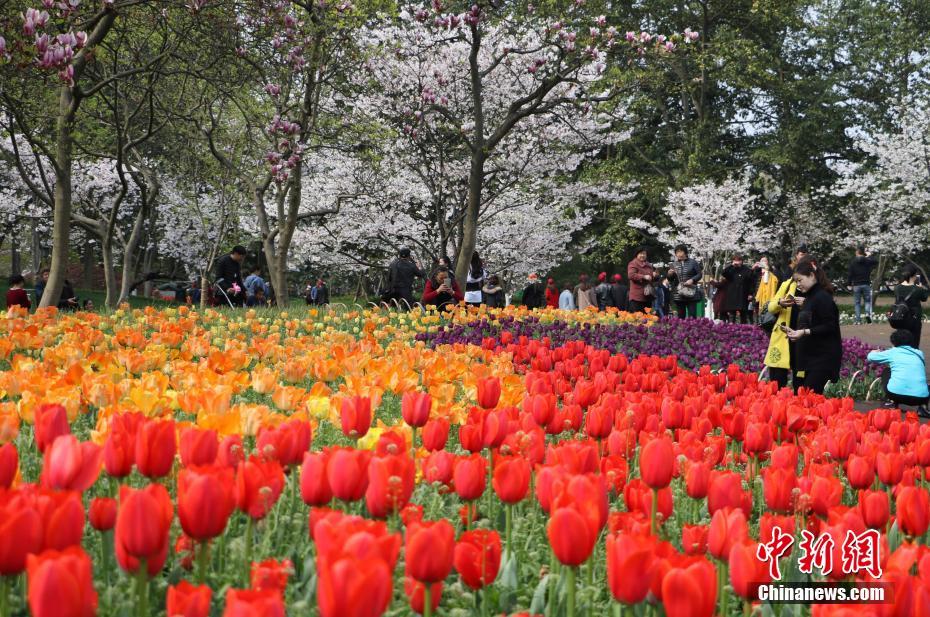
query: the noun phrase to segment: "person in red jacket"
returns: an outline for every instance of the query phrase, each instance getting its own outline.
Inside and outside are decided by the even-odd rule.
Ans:
[[[30,310],[31,304],[27,293],[23,287],[25,281],[22,275],[18,274],[10,277],[9,282],[10,287],[6,296],[6,308],[8,309],[14,306],[20,306]]]
[[[550,308],[559,308],[559,297],[560,293],[553,278],[549,278],[547,281],[547,285],[545,293],[546,301],[546,306]]]
[[[451,278],[451,287],[449,284],[449,273],[446,269],[441,269],[436,272],[434,276],[426,282],[421,301],[424,306],[434,305],[441,309],[447,306],[456,304],[460,302],[464,301],[464,296],[455,280]]]

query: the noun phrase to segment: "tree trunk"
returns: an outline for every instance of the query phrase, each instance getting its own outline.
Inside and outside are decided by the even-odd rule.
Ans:
[[[112,244],[112,238],[102,238],[101,247],[101,252],[104,272],[105,292],[105,305],[110,308],[115,308],[118,306],[116,274]]]
[[[19,250],[18,239],[15,230],[11,238],[11,274],[21,274],[22,270],[22,264],[21,253]]]
[[[873,295],[874,296],[881,291],[881,287],[884,277],[885,270],[887,269],[888,259],[887,255],[880,255],[879,257],[877,266],[874,271],[871,284]],[[875,304],[873,299],[873,301],[873,307]]]
[[[455,265],[455,273],[457,281],[465,281],[473,254],[476,248],[479,215],[484,174],[485,157],[479,148],[472,156],[469,180],[468,199],[462,223],[462,237]]]
[[[72,133],[74,114],[74,98],[70,87],[66,85],[60,88],[59,105],[57,124],[57,137],[54,198],[52,244],[52,253],[49,278],[42,297],[39,303],[39,307],[57,306],[64,283],[68,262],[72,201],[72,187],[71,183],[73,138]]]
[[[94,244],[90,242],[87,242],[84,247],[83,260],[82,286],[86,289],[90,289],[94,287],[94,271],[96,264],[94,252]]]
[[[42,255],[41,236],[39,233],[37,219],[33,218],[31,220],[31,233],[32,271],[34,276],[38,280],[39,275],[42,265]]]
[[[152,271],[152,267],[155,259],[155,245],[153,244],[146,249],[143,256],[142,265],[142,270],[145,275]],[[154,283],[150,280],[146,280],[143,285],[143,295],[147,298],[151,298],[154,290]]]
[[[207,274],[209,270],[208,270],[201,273],[201,280],[200,285],[201,289],[200,302],[200,306],[201,310],[205,310],[207,307],[207,292],[210,288],[210,283]]]
[[[135,220],[129,238],[124,247],[123,264],[121,286],[118,303],[123,302],[128,300],[133,274],[135,270],[135,265],[134,261],[136,252],[141,241],[144,223],[148,213],[146,208],[142,206],[136,214]]]

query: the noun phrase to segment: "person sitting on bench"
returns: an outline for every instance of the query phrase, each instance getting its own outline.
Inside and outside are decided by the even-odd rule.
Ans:
[[[926,375],[925,359],[922,351],[913,347],[913,336],[909,330],[895,329],[890,338],[893,348],[882,351],[876,350],[870,352],[867,357],[869,361],[882,364],[887,366],[882,375],[883,386],[888,398],[893,404],[916,407],[918,415],[925,418],[930,417],[927,408],[928,399],[930,399]]]

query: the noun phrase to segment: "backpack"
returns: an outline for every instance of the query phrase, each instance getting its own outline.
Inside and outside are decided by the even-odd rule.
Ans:
[[[915,290],[912,290],[901,302],[897,297],[895,303],[887,314],[887,318],[890,326],[894,328],[905,328],[914,317],[912,309],[908,306],[907,302],[912,296]]]

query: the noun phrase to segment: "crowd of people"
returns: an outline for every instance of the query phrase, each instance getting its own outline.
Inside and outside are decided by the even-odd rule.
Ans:
[[[625,274],[600,272],[594,280],[583,273],[575,284],[530,274],[517,302],[528,308],[642,312],[647,310],[663,318],[673,312],[682,320],[701,317],[703,304],[710,304],[708,315],[731,323],[754,323],[771,333],[764,363],[768,378],[780,384],[822,393],[828,382],[837,382],[843,355],[839,311],[834,298],[835,290],[819,261],[802,244],[786,269],[778,273],[764,254],[748,267],[742,255],[734,254],[717,277],[706,274],[701,263],[691,257],[685,245],[674,246],[674,259],[666,265],[649,263],[647,248],[637,248]],[[428,272],[419,265],[408,248],[402,248],[390,264],[381,299],[406,309],[418,302],[440,308],[461,303],[473,306],[505,307],[510,301],[497,274],[489,274],[479,253],[474,253],[461,285],[450,258],[441,257]],[[914,405],[921,416],[929,416],[926,406],[929,398],[925,362],[920,346],[922,323],[922,303],[930,299],[930,292],[917,267],[909,263],[902,268],[888,322],[894,327],[890,349],[870,352],[870,361],[888,365],[889,370],[883,372],[883,386],[890,405]],[[210,293],[223,295],[230,306],[260,307],[274,304],[274,291],[256,265],[243,280],[242,267],[248,251],[237,245],[216,262],[216,281]],[[861,246],[849,266],[846,283],[852,290],[856,323],[872,321],[872,273],[879,262]],[[29,309],[41,299],[50,274],[46,268],[36,276],[33,300],[29,296],[24,275],[11,275],[5,304]],[[303,296],[308,305],[322,306],[330,303],[330,292],[322,277],[307,283]],[[81,302],[66,279],[58,307],[62,310],[93,309],[90,299]],[[195,280],[183,293],[188,304],[199,302],[202,291]],[[413,293],[418,278],[425,284],[418,300]]]

